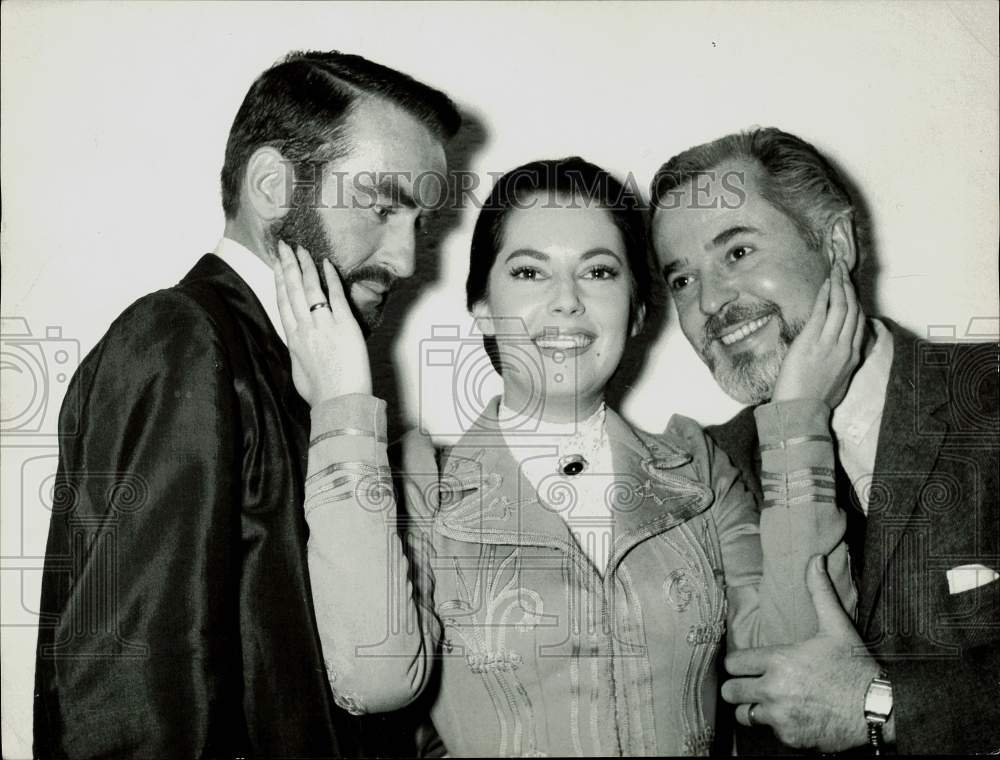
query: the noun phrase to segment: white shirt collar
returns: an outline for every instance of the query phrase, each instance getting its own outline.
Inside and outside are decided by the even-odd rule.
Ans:
[[[224,236],[219,242],[213,252],[236,272],[258,299],[270,321],[283,343],[288,345],[278,310],[274,276],[271,267],[245,246]]]
[[[881,419],[893,358],[893,344],[891,332],[878,320],[873,318],[869,320],[873,329],[875,341],[871,351],[854,374],[845,397],[833,412],[832,427],[839,440],[856,443],[865,437],[875,423]]]

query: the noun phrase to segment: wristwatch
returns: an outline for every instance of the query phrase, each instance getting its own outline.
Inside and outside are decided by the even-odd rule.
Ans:
[[[864,702],[864,714],[868,728],[868,740],[874,754],[880,755],[883,744],[883,726],[888,721],[893,705],[893,694],[892,685],[884,670],[880,670],[879,674],[873,678],[867,689]]]

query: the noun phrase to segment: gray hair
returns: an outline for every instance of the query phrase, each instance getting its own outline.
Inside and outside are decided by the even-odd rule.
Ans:
[[[713,141],[690,148],[675,156],[660,167],[651,184],[651,200],[654,215],[668,193],[728,160],[745,159],[754,162],[762,169],[759,179],[760,192],[765,199],[791,219],[808,244],[816,251],[822,246],[824,234],[836,218],[845,216],[854,221],[855,205],[843,179],[817,149],[797,136],[769,126],[728,135]]]

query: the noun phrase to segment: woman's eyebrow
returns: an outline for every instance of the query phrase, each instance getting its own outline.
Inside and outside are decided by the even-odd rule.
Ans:
[[[508,262],[513,258],[520,256],[526,256],[541,261],[545,262],[549,260],[549,256],[542,252],[531,249],[523,248],[514,251],[505,258],[504,263]]]
[[[606,255],[615,259],[619,264],[623,263],[621,258],[614,252],[606,248],[601,247],[589,250],[582,255],[581,259],[586,260],[595,256]]]

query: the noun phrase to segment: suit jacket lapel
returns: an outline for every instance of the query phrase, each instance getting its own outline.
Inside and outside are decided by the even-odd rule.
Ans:
[[[223,260],[213,254],[205,254],[185,277],[183,283],[189,287],[207,286],[215,297],[221,297],[227,307],[234,312],[250,340],[263,356],[264,362],[271,371],[281,399],[297,419],[308,421],[308,407],[295,390],[291,372],[291,361],[289,352],[266,313],[256,295],[242,278]]]
[[[894,355],[879,434],[877,453],[869,498],[868,522],[865,538],[865,571],[862,583],[858,620],[859,627],[863,632],[867,627],[885,578],[885,570],[899,543],[903,530],[919,504],[921,490],[936,461],[947,427],[947,422],[934,413],[947,402],[947,378],[940,367],[924,360],[918,340],[887,320],[883,320],[891,330],[894,343]]]

